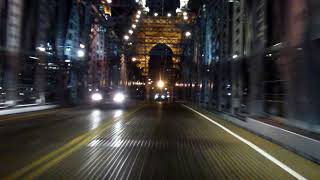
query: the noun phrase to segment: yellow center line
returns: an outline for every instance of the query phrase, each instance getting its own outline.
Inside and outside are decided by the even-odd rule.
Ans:
[[[27,179],[32,179],[39,176],[48,169],[64,159],[87,144],[93,139],[103,132],[104,131],[108,129],[114,125],[115,121],[119,120],[120,119],[126,118],[135,113],[144,107],[145,106],[142,106],[138,107],[133,110],[126,113],[122,116],[118,118],[112,118],[107,122],[101,125],[97,128],[93,130],[87,132],[70,141],[70,142],[37,160],[33,162],[29,165],[15,172],[11,175],[4,179],[12,180],[10,179],[17,179],[21,177],[27,175],[25,174],[30,173],[30,174],[26,176],[30,178]],[[42,165],[41,167],[39,166]]]

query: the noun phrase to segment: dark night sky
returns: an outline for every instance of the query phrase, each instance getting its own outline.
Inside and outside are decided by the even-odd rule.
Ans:
[[[162,3],[164,6],[164,12],[175,12],[175,11],[179,6],[180,8],[180,1],[178,0],[147,0],[147,5],[150,9],[151,12],[157,12],[161,13],[162,11]]]

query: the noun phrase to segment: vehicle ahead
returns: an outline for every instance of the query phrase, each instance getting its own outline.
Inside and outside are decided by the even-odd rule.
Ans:
[[[170,95],[166,93],[160,94],[161,93],[156,93],[154,97],[154,101],[157,102],[169,102],[170,99]]]
[[[91,93],[90,99],[91,97],[91,102],[95,105],[107,107],[126,107],[128,104],[128,94],[124,89],[118,88],[111,88],[103,90],[102,90]]]

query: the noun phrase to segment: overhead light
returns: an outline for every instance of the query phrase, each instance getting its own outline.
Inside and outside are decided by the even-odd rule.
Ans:
[[[186,37],[190,37],[191,36],[191,32],[187,31],[185,34]]]
[[[238,55],[233,55],[232,59],[233,58],[234,59],[238,58]]]
[[[84,44],[80,44],[80,48],[84,49],[85,47],[85,45]]]
[[[168,12],[167,17],[171,17],[172,15],[173,14],[169,13]]]
[[[141,13],[140,9],[137,13],[140,15],[141,15],[142,11]]]
[[[184,18],[183,16],[184,20],[188,20],[188,16],[184,16]]]
[[[129,31],[130,34],[133,34],[133,30],[131,28]]]
[[[127,35],[125,35],[124,38],[125,40],[129,40],[131,38]]]
[[[155,18],[156,17],[159,15],[156,11],[154,14]]]
[[[160,89],[164,88],[165,84],[162,80],[159,80],[157,84],[157,85]]]
[[[137,58],[133,57],[132,60],[133,62],[137,61]]]
[[[111,4],[112,2],[112,0],[107,0],[107,3]]]
[[[132,27],[134,29],[137,27],[136,24],[133,24]]]
[[[138,18],[142,17],[138,14],[136,16],[136,18],[140,19]]]
[[[139,21],[140,20],[136,19],[135,22],[138,23]]]

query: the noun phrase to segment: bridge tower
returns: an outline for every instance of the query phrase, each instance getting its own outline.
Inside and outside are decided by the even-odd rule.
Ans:
[[[163,44],[167,46],[172,50],[173,54],[173,68],[179,71],[183,49],[184,42],[186,38],[185,34],[188,30],[192,29],[187,27],[191,26],[195,18],[192,16],[188,16],[187,20],[181,13],[174,16],[157,16],[145,15],[137,31],[134,36],[134,47],[135,57],[138,61],[137,66],[143,70],[143,75],[147,77],[149,73],[149,69],[150,53],[152,49],[159,44]]]

